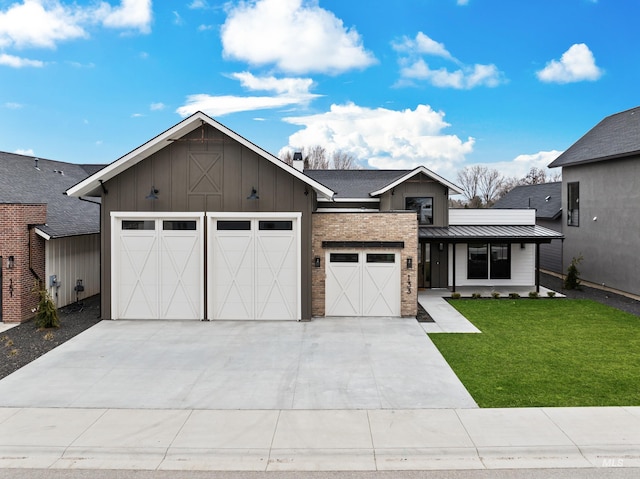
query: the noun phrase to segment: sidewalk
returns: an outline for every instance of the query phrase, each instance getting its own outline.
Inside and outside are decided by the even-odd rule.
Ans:
[[[119,409],[0,409],[0,468],[42,468],[181,470],[305,471],[312,470],[358,470],[362,471],[533,468],[640,467],[640,407],[610,407],[601,408],[437,409],[395,410],[335,410],[313,411],[291,410],[141,410]]]

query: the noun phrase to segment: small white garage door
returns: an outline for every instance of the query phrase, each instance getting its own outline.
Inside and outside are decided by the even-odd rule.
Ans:
[[[325,315],[330,316],[401,316],[400,291],[400,274],[399,253],[374,251],[363,251],[343,252],[326,252]]]
[[[162,218],[114,217],[112,223],[113,232],[112,275],[112,315],[114,319],[204,319],[204,306],[203,277],[204,279],[202,217],[168,217]]]
[[[300,319],[300,293],[299,216],[255,217],[219,217],[213,216],[209,218],[208,297],[208,319],[237,320],[267,320]]]

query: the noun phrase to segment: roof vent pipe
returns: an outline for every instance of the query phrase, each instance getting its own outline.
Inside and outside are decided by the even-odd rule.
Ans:
[[[34,158],[34,163],[35,161],[34,167],[36,170],[40,170],[39,166],[38,165],[38,158]]]
[[[293,156],[293,160],[292,164],[294,168],[301,172],[305,171],[304,170],[304,161],[301,152],[295,152]]]

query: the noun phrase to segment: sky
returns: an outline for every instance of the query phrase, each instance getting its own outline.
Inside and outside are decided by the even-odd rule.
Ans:
[[[362,168],[407,169],[422,165],[453,181],[462,168],[479,164],[498,169],[505,176],[524,176],[531,167],[544,168],[604,117],[640,105],[640,38],[637,27],[640,0],[251,0],[222,2],[211,0],[0,0],[0,150],[77,163],[110,163],[199,110],[273,154],[317,145],[351,154]]]

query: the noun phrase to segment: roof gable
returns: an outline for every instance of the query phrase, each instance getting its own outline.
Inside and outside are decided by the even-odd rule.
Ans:
[[[85,165],[74,164],[3,152],[0,152],[0,203],[38,203],[47,205],[47,215],[46,224],[37,227],[47,238],[52,238],[100,233],[99,218],[100,205],[83,201],[63,195],[66,189],[87,177]]]
[[[606,117],[551,163],[549,164],[549,168],[569,166],[631,156],[640,155],[640,106]]]
[[[174,141],[194,131],[202,125],[207,124],[216,129],[280,168],[312,187],[319,195],[329,199],[333,197],[334,192],[330,189],[300,172],[233,131],[201,112],[197,112],[150,140],[67,190],[68,196],[97,196],[101,194],[101,184],[114,177],[148,157],[169,145]]]

